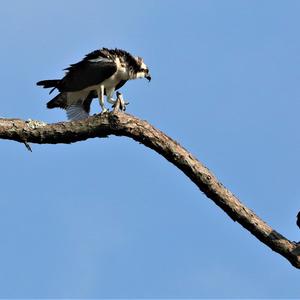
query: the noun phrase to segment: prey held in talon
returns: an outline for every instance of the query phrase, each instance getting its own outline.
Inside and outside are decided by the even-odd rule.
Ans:
[[[129,52],[119,49],[111,49],[104,48],[94,51],[88,54],[80,61],[66,68],[66,74],[62,79],[44,80],[37,82],[37,85],[47,88],[51,88],[50,95],[56,88],[60,93],[47,103],[47,108],[61,108],[66,110],[68,119],[73,120],[79,120],[89,117],[91,103],[94,98],[98,98],[102,113],[108,111],[105,106],[104,99],[105,95],[108,103],[113,105],[117,102],[113,97],[115,91],[119,89],[129,80],[141,78],[145,78],[151,81],[151,76],[148,68],[141,57],[131,55]],[[119,97],[121,102],[120,106],[121,110],[125,110],[126,103],[121,93],[116,95]]]
[[[115,104],[114,103],[112,107],[116,108],[115,107],[117,104],[118,99],[119,101],[119,109],[122,111],[126,111],[126,106],[127,104],[128,106],[129,102],[127,102],[123,99],[123,95],[119,92],[118,91],[116,92],[117,98]]]

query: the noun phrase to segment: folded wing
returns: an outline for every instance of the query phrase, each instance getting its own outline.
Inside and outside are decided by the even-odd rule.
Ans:
[[[62,79],[57,88],[62,92],[69,92],[82,90],[89,87],[94,86],[99,84],[113,75],[117,70],[117,65],[111,60],[104,58],[97,58],[99,59],[84,60],[67,68],[68,71],[64,78]]]

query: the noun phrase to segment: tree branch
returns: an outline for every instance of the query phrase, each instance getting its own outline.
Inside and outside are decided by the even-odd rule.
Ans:
[[[91,117],[81,121],[56,123],[48,125],[42,122],[29,120],[25,121],[18,119],[0,119],[0,138],[21,142],[26,144],[31,143],[45,144],[68,143],[72,143],[96,137],[101,138],[109,136],[107,135],[125,136],[129,137],[139,142],[152,149],[164,157],[188,176],[199,188],[204,194],[212,200],[229,215],[232,219],[240,224],[267,246],[287,259],[295,268],[300,268],[300,245],[290,241],[286,238],[274,230],[244,205],[228,190],[221,184],[213,174],[190,153],[175,141],[159,130],[155,128],[145,121],[139,119],[131,115],[119,112],[115,109],[112,113],[106,113]]]

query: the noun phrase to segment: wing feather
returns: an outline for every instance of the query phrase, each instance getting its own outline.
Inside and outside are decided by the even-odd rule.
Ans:
[[[69,92],[82,90],[91,86],[97,85],[112,76],[117,70],[117,66],[115,62],[111,60],[104,58],[99,57],[94,59],[86,60],[86,59],[76,64],[71,65],[67,70],[69,70],[65,76],[61,81],[58,87],[60,92]]]

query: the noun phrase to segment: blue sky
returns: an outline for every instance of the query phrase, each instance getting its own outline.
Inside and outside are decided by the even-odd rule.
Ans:
[[[274,228],[292,240],[300,240],[300,232],[295,223],[295,217],[300,207],[299,169],[300,79],[299,1],[252,0],[248,1],[148,1],[2,1],[0,13],[1,54],[0,59],[1,117],[43,120],[49,123],[66,120],[63,110],[46,110],[45,105],[49,97],[46,91],[35,86],[37,80],[62,77],[64,68],[82,58],[86,53],[101,47],[119,47],[143,57],[151,70],[152,81],[139,80],[127,83],[121,90],[129,101],[128,112],[148,121],[178,141],[208,167],[244,203]],[[95,139],[70,145],[32,145],[33,153],[28,152],[22,144],[1,140],[0,241],[0,296],[4,298],[47,298],[164,297],[300,297],[300,273],[284,259],[263,245],[210,201],[178,170],[153,151],[125,137],[110,137],[106,139]],[[93,112],[100,112],[99,105],[95,102]]]

